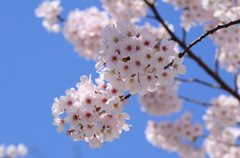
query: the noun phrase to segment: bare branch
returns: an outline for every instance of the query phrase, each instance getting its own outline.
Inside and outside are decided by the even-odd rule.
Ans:
[[[183,100],[197,104],[205,106],[212,106],[212,104],[208,103],[207,103],[200,101],[190,98],[189,98],[182,96],[179,95],[179,98],[183,99]]]
[[[183,82],[196,82],[209,87],[214,88],[220,89],[222,88],[218,85],[215,85],[201,80],[192,78],[188,79],[185,79],[177,78],[175,79]]]
[[[121,95],[120,100],[123,101],[126,99],[130,98],[132,95],[130,94],[126,94],[128,95],[122,96]]]
[[[180,59],[183,55],[184,56],[185,53],[189,51],[187,50],[191,50],[189,49],[198,43],[203,39],[209,35],[212,34],[217,31],[221,29],[231,27],[229,26],[235,25],[240,23],[240,19],[237,20],[233,21],[232,21],[228,23],[220,25],[219,25],[211,30],[208,30],[202,35],[197,39],[187,46],[183,52],[181,53],[179,53],[179,57]]]

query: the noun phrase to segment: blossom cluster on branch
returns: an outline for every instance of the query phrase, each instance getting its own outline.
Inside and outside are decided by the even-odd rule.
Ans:
[[[110,25],[112,23],[108,16],[106,12],[102,11],[99,11],[96,7],[92,7],[82,11],[78,9],[77,9],[71,12],[70,13],[67,20],[64,24],[63,32],[66,39],[71,42],[74,46],[75,47],[75,51],[79,53],[79,55],[80,55],[88,59],[92,59],[97,60],[99,55],[100,47],[98,43],[98,42],[101,38],[101,36],[100,32],[106,25]]]
[[[157,123],[154,121],[149,121],[145,132],[147,140],[155,146],[160,147],[171,152],[173,151],[177,151],[181,157],[186,158],[203,158],[205,157],[205,153],[204,149],[200,147],[194,149],[192,144],[196,141],[196,139],[199,137],[203,135],[203,128],[200,124],[196,123],[194,125],[191,121],[192,116],[190,113],[186,112],[186,113],[182,115],[180,119],[174,121],[176,122],[172,123],[169,121],[163,121],[159,123]]]
[[[18,144],[18,146],[16,146],[12,144],[5,147],[5,145],[4,144],[0,144],[0,158],[4,158],[5,157],[10,158],[14,158],[18,156],[19,156],[23,157],[27,155],[28,150],[26,146],[23,144]]]
[[[178,84],[176,83],[172,86],[171,87],[162,85],[163,86],[158,86],[156,91],[152,92],[149,92],[144,95],[139,95],[139,98],[141,106],[142,111],[146,111],[149,115],[161,116],[166,115],[171,115],[172,113],[179,112],[179,111],[182,107],[182,99],[180,99],[178,98],[178,94],[176,93],[178,86]]]
[[[77,90],[72,88],[66,91],[66,96],[63,96],[58,99],[56,98],[52,108],[54,119],[54,125],[58,126],[57,131],[60,132],[65,131],[65,124],[69,124],[69,128],[67,131],[67,135],[72,137],[73,141],[78,141],[82,140],[88,142],[90,147],[94,148],[102,146],[102,142],[107,141],[113,142],[114,138],[118,138],[123,129],[128,132],[129,128],[129,125],[125,123],[125,119],[131,119],[127,113],[122,113],[124,107],[123,102],[121,99],[124,91],[120,91],[118,87],[115,87],[110,84],[105,84],[101,78],[96,79],[96,83],[99,85],[94,85],[91,79],[85,76],[81,76],[81,82],[77,84]],[[66,113],[65,118],[60,117],[64,113]]]
[[[114,19],[123,21],[127,19],[133,22],[141,20],[138,18],[146,16],[147,12],[147,5],[141,0],[116,0],[118,1],[110,0],[101,0],[103,7]]]
[[[233,97],[228,97],[224,95],[220,95],[217,99],[212,99],[212,107],[208,108],[204,117],[205,122],[207,130],[209,130],[210,134],[205,141],[205,144],[206,150],[212,158],[218,158],[227,157],[236,158],[240,157],[240,146],[235,146],[236,143],[237,145],[237,139],[240,138],[240,128],[238,128],[238,124],[240,120],[240,104],[238,100]]]
[[[47,31],[57,33],[61,30],[60,25],[58,23],[58,17],[62,10],[62,7],[60,5],[60,1],[58,0],[54,0],[56,1],[44,1],[35,11],[36,16],[40,18],[44,18],[42,24],[46,29]]]
[[[186,70],[185,66],[181,64],[183,62],[183,58],[178,58],[178,53],[174,50],[175,46],[175,42],[164,39],[159,42],[156,40],[155,36],[144,27],[138,27],[135,25],[128,22],[119,22],[116,26],[110,27],[109,26],[102,30],[102,39],[100,42],[101,46],[100,59],[96,66],[101,75],[102,73],[105,80],[108,81],[114,85],[122,85],[118,87],[120,87],[125,91],[130,91],[131,95],[132,94],[138,93],[142,95],[146,94],[149,91],[153,91],[152,92],[156,90],[156,85],[169,85],[174,82],[174,78],[180,74],[184,74]],[[105,67],[102,69],[103,65]]]

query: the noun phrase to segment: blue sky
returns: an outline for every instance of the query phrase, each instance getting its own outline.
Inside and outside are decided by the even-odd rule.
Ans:
[[[41,25],[42,19],[37,19],[34,14],[34,9],[43,1],[37,0],[13,0],[9,1],[0,1],[0,17],[1,21],[0,30],[0,72],[1,76],[0,81],[0,123],[1,127],[0,134],[0,144],[17,144],[22,142],[28,146],[30,151],[27,158],[33,158],[37,157],[42,158],[91,158],[95,157],[114,158],[130,158],[134,157],[145,158],[165,157],[176,158],[179,156],[175,153],[169,153],[161,149],[152,146],[145,138],[144,131],[148,120],[157,120],[157,121],[169,119],[173,120],[187,110],[194,113],[194,121],[198,121],[202,124],[202,116],[207,108],[195,104],[184,102],[183,108],[180,113],[175,114],[170,117],[152,117],[141,111],[136,95],[130,99],[130,104],[125,107],[125,111],[130,114],[131,120],[127,122],[133,125],[129,132],[123,132],[118,140],[116,140],[111,143],[104,143],[103,148],[94,150],[88,147],[88,143],[82,142],[75,142],[63,133],[57,133],[56,127],[52,125],[52,120],[51,107],[55,97],[59,97],[64,94],[65,90],[75,86],[81,75],[86,75],[93,74],[93,77],[97,77],[94,66],[95,62],[86,60],[78,56],[73,50],[73,46],[65,40],[62,34],[48,34]],[[210,98],[219,96],[220,92],[205,87],[190,83],[187,83],[180,86],[179,94],[192,98],[196,98],[208,102]],[[160,2],[158,7],[161,15],[170,23],[175,25],[175,29],[178,36],[181,37],[182,31],[179,25],[179,12],[175,12],[172,6]],[[215,48],[210,40],[206,39],[192,49],[200,56],[213,68]],[[70,11],[76,8],[84,9],[96,5],[101,8],[100,2],[96,0],[82,1],[84,0],[63,0],[62,5],[64,9],[62,15],[65,19]],[[184,63],[187,67],[187,74],[181,78],[198,77],[204,80],[215,83],[198,66],[189,59],[185,59]],[[187,42],[189,43],[204,32],[199,28],[194,28],[188,33]],[[233,77],[222,72],[221,73],[227,83],[233,83]],[[153,25],[158,24],[150,19]]]

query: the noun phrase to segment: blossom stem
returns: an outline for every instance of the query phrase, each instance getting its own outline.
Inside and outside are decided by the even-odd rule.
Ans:
[[[66,20],[59,15],[58,14],[57,18],[60,22],[64,23]]]
[[[189,98],[182,96],[179,95],[179,98],[183,99],[183,100],[197,104],[205,106],[212,106],[212,104],[208,103],[207,103],[200,101],[190,98]]]
[[[204,85],[209,87],[214,88],[220,89],[222,88],[218,85],[215,85],[201,80],[192,78],[187,79],[177,78],[175,79],[183,82],[196,82]]]
[[[133,95],[130,94],[126,94],[128,95],[123,96],[119,99],[121,99],[121,101],[125,101],[124,100],[129,98]]]

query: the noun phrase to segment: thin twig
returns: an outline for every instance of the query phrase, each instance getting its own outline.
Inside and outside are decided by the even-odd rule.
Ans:
[[[188,52],[189,57],[196,62],[199,66],[203,68],[207,74],[208,74],[217,82],[218,82],[222,89],[228,92],[235,97],[240,101],[240,95],[236,92],[227,84],[220,78],[218,74],[214,74],[216,73],[210,68],[198,57],[190,50],[189,49],[185,51]],[[159,14],[154,5],[153,5],[146,0],[143,1],[149,6],[149,7],[152,11],[156,17],[156,20],[158,20],[166,30],[169,34],[170,35],[172,40],[176,41],[183,49],[186,49],[187,47],[185,43],[180,40],[179,39],[169,28],[164,22],[164,21],[160,15]]]
[[[218,85],[215,85],[201,80],[192,78],[188,79],[185,79],[177,78],[175,79],[183,82],[196,82],[209,87],[214,88],[220,89],[222,88]]]
[[[169,64],[164,67],[164,69],[168,69],[169,67],[173,66],[174,60],[172,60]]]
[[[119,98],[121,99],[119,100],[124,101],[126,99],[130,98],[132,95],[130,94],[128,94]]]
[[[231,27],[229,26],[235,25],[240,23],[240,19],[237,20],[233,21],[232,21],[228,23],[220,25],[219,25],[216,27],[210,30],[208,30],[202,35],[197,39],[187,46],[183,52],[181,53],[179,53],[179,58],[183,57],[186,52],[188,52],[188,50],[191,50],[189,49],[198,43],[203,39],[209,35],[212,34],[217,31],[221,29]]]
[[[155,16],[147,15],[146,18],[155,19],[157,18]]]
[[[60,22],[64,23],[65,21],[64,17],[63,19],[59,14],[57,17],[57,18]]]
[[[183,100],[197,104],[205,106],[211,106],[212,104],[200,101],[190,98],[189,98],[182,96],[179,95],[179,98],[183,99]]]
[[[186,40],[186,34],[187,36],[185,29],[183,27],[183,36],[182,40],[185,44]]]
[[[215,66],[215,74],[218,75],[219,65],[219,57],[221,52],[219,47],[218,49],[216,57]]]

